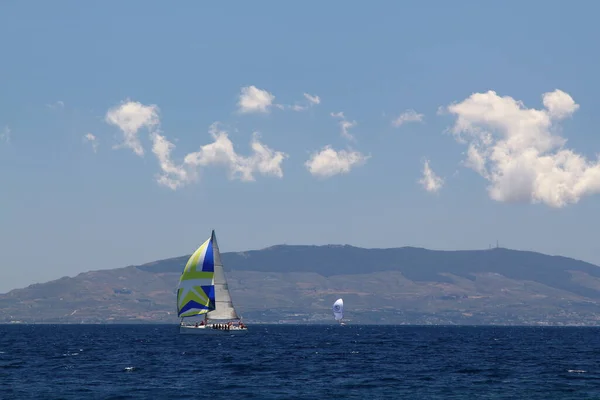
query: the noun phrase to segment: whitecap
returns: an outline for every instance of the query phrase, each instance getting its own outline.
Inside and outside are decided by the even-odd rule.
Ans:
[[[588,371],[583,370],[571,370],[571,369],[567,371],[570,373],[584,373]]]

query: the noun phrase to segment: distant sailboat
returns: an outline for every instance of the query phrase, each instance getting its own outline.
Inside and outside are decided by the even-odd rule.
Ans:
[[[342,322],[343,316],[343,307],[344,309],[343,299],[339,298],[333,305],[333,312],[335,320],[340,322],[340,325],[346,325]]]
[[[228,287],[214,230],[213,230],[209,239],[204,242],[192,255],[189,259],[180,278],[177,293],[177,302],[178,316],[181,317],[180,333],[190,334],[220,332],[246,332],[247,328],[242,322],[233,305]],[[184,318],[195,317],[204,314],[204,319],[200,323],[190,324],[184,323]],[[209,322],[209,320],[217,320],[217,322]],[[238,324],[231,321],[237,320]]]

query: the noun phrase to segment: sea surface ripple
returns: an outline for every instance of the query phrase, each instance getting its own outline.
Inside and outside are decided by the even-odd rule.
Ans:
[[[206,397],[210,399],[493,399],[600,399],[600,329],[572,327],[465,327],[363,326],[345,325],[251,325],[247,334],[179,335],[177,325],[0,325],[0,399],[193,399]]]

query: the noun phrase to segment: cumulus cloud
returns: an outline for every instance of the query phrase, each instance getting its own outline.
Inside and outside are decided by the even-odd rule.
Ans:
[[[272,150],[267,146],[260,142],[258,133],[254,133],[251,143],[252,154],[248,156],[239,155],[235,150],[232,141],[230,140],[226,131],[219,129],[218,124],[213,124],[210,128],[210,133],[214,140],[212,143],[202,146],[199,151],[187,155],[183,162],[188,165],[206,167],[212,165],[224,167],[228,169],[230,179],[238,179],[244,181],[255,181],[254,174],[258,173],[264,175],[283,178],[282,164],[283,160],[289,156],[285,153]]]
[[[344,150],[336,151],[329,145],[312,154],[310,158],[305,162],[305,166],[312,175],[323,178],[328,178],[340,174],[348,173],[353,168],[364,164],[371,156],[366,156],[359,152]]]
[[[392,126],[399,127],[404,124],[410,122],[423,122],[424,114],[417,113],[414,109],[408,109],[402,113],[396,118],[392,122]]]
[[[97,152],[98,144],[98,142],[96,136],[91,133],[87,133],[83,138],[84,141],[91,143],[94,154],[95,153]]]
[[[209,130],[214,142],[201,146],[199,151],[190,153],[185,156],[182,163],[177,165],[172,161],[171,154],[175,146],[164,136],[156,132],[151,133],[153,145],[152,151],[159,161],[161,172],[156,177],[159,184],[174,190],[182,187],[191,182],[197,180],[199,173],[198,169],[213,166],[225,167],[228,171],[230,179],[237,179],[248,182],[255,180],[255,173],[268,176],[283,177],[282,162],[287,157],[285,153],[273,150],[261,142],[258,134],[254,134],[251,143],[252,154],[248,156],[242,156],[236,152],[227,132],[218,128],[218,124],[211,125]]]
[[[349,133],[349,130],[357,125],[357,121],[351,121],[347,120],[343,112],[341,112],[333,113],[333,112],[329,114],[334,118],[336,118],[340,119],[339,123],[341,130],[341,136],[349,140],[350,140],[354,141],[355,139],[353,135]]]
[[[554,91],[543,94],[543,104],[548,111],[548,113],[552,119],[563,119],[570,116],[579,109],[579,105],[575,103],[573,98],[568,94],[558,89]]]
[[[117,126],[124,134],[125,142],[117,147],[129,147],[138,155],[144,154],[138,135],[139,130],[144,127],[148,129],[152,147],[152,151],[158,160],[161,172],[156,175],[157,183],[175,190],[197,179],[200,167],[221,166],[228,169],[230,179],[238,179],[244,181],[254,181],[257,174],[283,178],[282,162],[288,155],[282,152],[273,150],[261,142],[259,134],[255,132],[250,143],[252,154],[248,156],[242,156],[236,152],[227,132],[219,128],[218,122],[210,126],[209,132],[214,142],[201,146],[199,151],[190,153],[185,156],[182,163],[178,164],[173,161],[172,156],[175,145],[160,132],[159,108],[155,105],[146,105],[128,100],[109,110],[105,118],[106,122]],[[91,134],[87,134],[84,139],[96,144],[96,137]]]
[[[252,85],[252,86],[243,87],[239,96],[238,106],[241,113],[268,113],[271,106],[272,108],[275,96],[267,91],[258,88]]]
[[[105,117],[105,121],[110,124],[116,126],[123,132],[124,140],[122,144],[114,146],[114,148],[121,148],[126,147],[131,149],[139,156],[144,156],[144,150],[139,139],[138,134],[139,130],[144,127],[151,131],[157,127],[160,121],[159,116],[159,108],[155,105],[143,105],[142,103],[127,100],[119,105],[109,109]]]
[[[433,193],[437,193],[442,187],[445,181],[434,173],[429,164],[429,160],[425,160],[423,165],[422,178],[418,181],[424,189],[428,192]]]
[[[583,156],[565,147],[566,139],[559,135],[559,123],[574,113],[579,107],[568,93],[557,89],[542,95],[543,109],[528,108],[520,101],[508,96],[500,96],[494,91],[473,94],[461,102],[449,105],[446,110],[457,118],[451,130],[457,141],[468,145],[464,164],[475,171],[489,182],[488,193],[493,200],[504,202],[521,202],[542,203],[557,208],[576,203],[584,196],[600,192],[600,164],[599,160],[589,161]]]

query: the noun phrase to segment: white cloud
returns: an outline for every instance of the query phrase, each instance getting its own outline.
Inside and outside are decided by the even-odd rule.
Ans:
[[[161,185],[168,187],[175,190],[183,186],[187,183],[195,179],[196,175],[194,170],[186,167],[186,165],[176,166],[171,159],[171,153],[175,146],[175,145],[166,139],[166,137],[161,135],[157,132],[153,132],[151,135],[151,139],[153,143],[152,151],[157,158],[162,172],[156,176],[157,182]]]
[[[105,117],[105,121],[110,124],[117,126],[124,134],[124,143],[113,147],[118,148],[127,147],[131,149],[139,156],[143,156],[144,150],[138,137],[138,132],[143,126],[151,131],[160,123],[158,106],[154,105],[144,105],[140,103],[127,100],[119,105],[109,109]]]
[[[97,152],[98,144],[99,146],[96,136],[91,133],[86,133],[88,134],[84,135],[83,140],[92,144],[92,148],[95,154]]]
[[[425,190],[431,193],[437,193],[442,187],[444,183],[444,180],[435,174],[433,170],[431,169],[429,164],[429,160],[425,160],[423,168],[423,175],[419,182]]]
[[[229,171],[229,175],[230,179],[239,179],[243,181],[255,181],[254,174],[259,173],[263,175],[279,177],[283,178],[282,161],[289,156],[282,152],[274,151],[259,141],[259,135],[255,133],[250,144],[253,152],[250,156],[240,156],[235,150],[232,142],[229,138],[227,132],[218,128],[218,124],[213,124],[210,129],[210,133],[215,142],[202,146],[198,152],[188,154],[184,159],[184,163],[191,166],[198,166],[205,167],[213,165],[226,167]]]
[[[319,96],[305,93],[303,95],[307,103],[303,104],[286,105],[274,103],[275,97],[274,95],[266,90],[260,89],[254,86],[242,87],[239,97],[238,106],[238,111],[242,113],[268,113],[272,107],[274,107],[282,110],[289,109],[296,111],[304,111],[315,105],[320,104],[321,100]]]
[[[326,146],[322,149],[312,154],[310,158],[305,162],[305,166],[312,175],[324,178],[331,177],[338,174],[348,173],[353,168],[364,164],[370,157],[362,154],[360,152],[343,150],[337,151],[330,146]]]
[[[105,120],[109,123],[117,126],[123,131],[125,138],[124,143],[118,147],[130,147],[138,155],[143,155],[144,151],[137,135],[142,126],[148,128],[153,146],[152,151],[159,161],[161,172],[156,177],[159,184],[175,190],[196,179],[198,175],[198,167],[207,167],[213,165],[228,167],[231,179],[239,179],[243,181],[253,181],[256,173],[283,178],[282,161],[289,156],[282,152],[272,150],[260,141],[258,133],[254,133],[251,143],[252,154],[246,157],[237,154],[227,132],[218,129],[218,123],[211,125],[210,132],[215,142],[200,147],[199,151],[187,154],[180,166],[173,162],[171,156],[175,145],[159,132],[160,125],[159,110],[156,105],[144,105],[138,102],[126,101],[108,111]],[[96,143],[95,135],[89,134],[84,138],[91,142]]]
[[[424,117],[424,114],[417,113],[414,109],[409,109],[400,114],[399,116],[392,121],[392,125],[396,127],[398,127],[408,122],[422,122]]]
[[[489,181],[488,191],[491,198],[497,201],[543,203],[552,207],[561,207],[576,203],[584,196],[600,192],[600,161],[588,161],[584,156],[564,147],[566,140],[558,134],[560,121],[572,115],[579,107],[568,93],[558,90],[542,94],[544,109],[526,108],[523,103],[508,96],[500,97],[493,91],[473,94],[462,102],[453,104],[447,107],[448,112],[456,116],[456,121],[451,130],[457,141],[468,145],[467,154],[464,164]]]
[[[6,143],[10,143],[11,133],[11,129],[7,126],[6,125],[0,134],[0,141],[5,141]]]
[[[260,135],[255,132],[252,139],[251,144],[253,155],[249,158],[250,162],[248,164],[255,170],[263,175],[274,176],[280,178],[284,177],[281,165],[284,159],[289,157],[287,154],[279,151],[274,151],[259,141]]]
[[[275,96],[265,90],[259,89],[252,85],[253,86],[243,87],[239,96],[238,108],[241,113],[268,113],[270,108],[273,104]]]
[[[350,140],[354,141],[355,139],[353,135],[349,133],[349,130],[357,125],[357,121],[348,121],[345,116],[343,112],[339,112],[335,113],[329,113],[332,117],[341,119],[339,123],[341,130],[341,136],[349,140]]]
[[[543,94],[543,103],[549,114],[552,119],[560,120],[568,117],[578,110],[580,106],[574,102],[573,98],[568,94],[558,89],[554,91]]]

